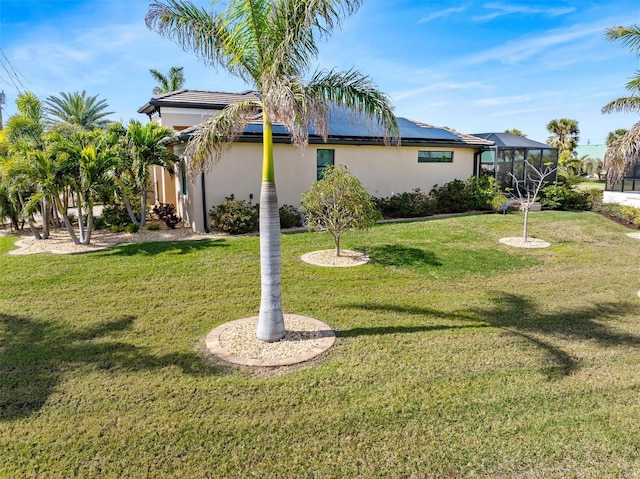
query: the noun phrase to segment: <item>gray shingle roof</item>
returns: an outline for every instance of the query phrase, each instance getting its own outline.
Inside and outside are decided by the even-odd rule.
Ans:
[[[527,138],[509,133],[475,133],[474,136],[486,139],[491,141],[500,148],[531,148],[533,149],[540,148],[552,149],[555,148],[545,143],[538,142]]]
[[[253,90],[240,93],[233,93],[193,90],[180,90],[155,97],[137,111],[149,115],[163,107],[178,107],[200,109],[222,109],[228,104],[243,100],[255,99],[259,94]],[[400,131],[401,143],[406,146],[425,145],[457,146],[479,148],[493,146],[493,141],[416,121],[398,117],[397,120]],[[341,108],[334,108],[329,114],[329,135],[331,143],[360,144],[383,144],[383,130],[372,121],[362,117],[358,117]],[[262,121],[255,121],[248,125],[237,141],[257,141],[262,135]],[[290,135],[282,124],[273,124],[274,142],[290,142]],[[177,139],[184,141],[198,129],[196,125],[181,132]],[[322,138],[310,129],[309,143],[322,143]]]
[[[244,100],[256,99],[259,95],[254,91],[247,91],[240,93],[217,92],[209,91],[183,89],[171,92],[154,97],[147,103],[138,109],[138,113],[151,114],[159,109],[159,107],[181,107],[207,109],[222,109],[228,104]]]

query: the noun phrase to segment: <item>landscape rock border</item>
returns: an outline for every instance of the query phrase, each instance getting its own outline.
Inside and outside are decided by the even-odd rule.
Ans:
[[[540,239],[532,238],[527,238],[526,242],[522,237],[506,237],[500,239],[499,242],[506,245],[514,247],[523,248],[547,248],[551,246],[550,243]]]
[[[301,260],[311,265],[326,267],[352,267],[364,265],[368,263],[370,259],[366,254],[351,250],[340,250],[341,256],[335,256],[335,250],[331,249],[332,250],[321,250],[308,253],[302,255]]]
[[[245,318],[225,323],[211,330],[206,337],[205,342],[207,349],[219,358],[231,363],[249,366],[268,367],[287,366],[307,361],[326,351],[334,345],[336,338],[336,333],[326,324],[313,318],[292,314],[284,314],[286,334],[282,340],[270,343],[258,340],[253,333],[238,340],[250,343],[250,349],[259,352],[251,357],[235,354],[230,346],[225,343],[225,332],[250,325],[253,332],[259,318],[257,316]],[[297,326],[304,331],[296,330]],[[306,335],[301,333],[310,333]]]

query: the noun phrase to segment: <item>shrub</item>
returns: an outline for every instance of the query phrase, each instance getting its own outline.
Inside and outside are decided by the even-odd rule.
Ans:
[[[556,182],[543,188],[540,193],[540,201],[543,206],[553,209],[566,210],[591,210],[593,203],[592,197],[589,193],[573,189],[565,183]]]
[[[506,205],[508,205],[509,201],[505,196],[501,195],[495,195],[491,200],[491,208],[494,212],[499,213],[503,213],[507,211]]]
[[[471,201],[471,209],[476,210],[495,210],[495,204],[502,205],[506,200],[502,193],[500,185],[494,177],[484,176],[479,177],[471,177],[466,181],[467,193],[470,197]]]
[[[125,230],[129,233],[133,234],[138,232],[139,228],[139,225],[136,223],[130,223],[125,226]]]
[[[290,205],[284,204],[279,208],[280,226],[282,228],[287,228],[298,227],[302,225],[302,216],[300,211],[296,208]]]
[[[147,223],[144,228],[145,230],[152,231],[156,231],[161,229],[161,225],[159,223],[153,222],[155,223]]]
[[[618,219],[623,223],[632,224],[636,226],[640,226],[640,208],[638,208],[626,205],[622,205],[615,203],[607,203],[602,205],[602,211],[607,214]]]
[[[124,204],[118,203],[113,203],[104,206],[102,210],[101,217],[104,222],[105,226],[116,226],[120,225],[123,226],[129,224],[131,221],[130,215],[128,213]]]
[[[93,228],[97,230],[105,229],[109,226],[105,220],[102,216],[97,216],[93,218]]]
[[[247,201],[235,199],[234,195],[225,198],[221,204],[213,207],[210,212],[210,216],[213,226],[222,231],[232,234],[241,234],[258,231],[258,220],[259,216],[257,206],[251,206]]]
[[[428,216],[434,213],[434,202],[418,188],[410,192],[399,193],[386,198],[374,198],[375,204],[384,218],[412,218]]]
[[[176,212],[176,208],[174,204],[166,203],[158,203],[152,209],[153,213],[157,215],[159,219],[165,223],[170,229],[175,229],[175,226],[183,220],[177,216]]]
[[[473,210],[475,203],[472,193],[465,182],[461,180],[456,179],[440,187],[436,184],[429,194],[436,200],[436,213],[459,213]]]

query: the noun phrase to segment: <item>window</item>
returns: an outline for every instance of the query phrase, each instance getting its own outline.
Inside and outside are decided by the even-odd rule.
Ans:
[[[453,151],[418,151],[418,163],[440,163],[438,162],[451,163],[453,160]]]
[[[180,185],[180,193],[183,197],[187,195],[187,167],[184,158],[182,158],[179,163]]]
[[[322,179],[325,169],[329,166],[334,166],[334,149],[317,149],[317,180]]]

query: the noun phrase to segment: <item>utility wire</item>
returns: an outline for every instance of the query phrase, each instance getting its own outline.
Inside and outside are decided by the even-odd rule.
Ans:
[[[20,78],[21,77],[25,79],[27,78],[14,68],[10,61],[2,49],[0,47],[0,64],[2,68],[8,75],[9,81],[8,80],[0,76],[0,80],[1,79],[10,86],[12,85],[16,90],[18,94],[22,94],[26,89]]]

